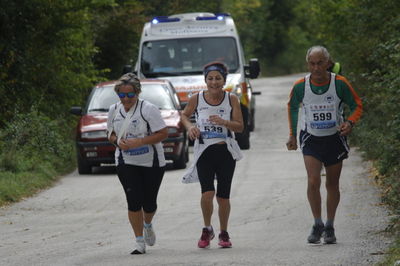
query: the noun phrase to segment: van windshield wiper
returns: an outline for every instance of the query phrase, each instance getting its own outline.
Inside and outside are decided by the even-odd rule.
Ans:
[[[110,110],[107,108],[94,108],[96,109],[91,109],[87,111],[89,112],[107,112]]]
[[[153,72],[149,73],[145,73],[143,74],[147,77],[158,77],[173,76],[177,76],[181,75],[181,73],[167,72]]]

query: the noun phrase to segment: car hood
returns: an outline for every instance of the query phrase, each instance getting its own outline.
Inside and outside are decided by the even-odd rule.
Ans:
[[[80,121],[80,126],[81,132],[96,131],[102,130],[106,130],[107,126],[107,119],[108,113],[102,112],[98,112],[100,113],[90,113],[83,116],[82,117]]]
[[[161,79],[165,79],[170,81],[173,85],[180,99],[183,103],[187,102],[191,95],[200,91],[208,89],[207,88],[203,75],[193,75],[193,76],[165,77],[160,77]],[[241,76],[240,74],[228,74],[226,82],[224,89],[230,91],[237,85]]]
[[[107,121],[108,113],[104,112],[100,112],[98,113],[90,113],[83,116],[82,117],[80,121],[80,124],[81,132],[83,132],[105,130],[107,129]],[[180,116],[179,111],[175,110],[161,110],[160,109],[161,115],[167,126],[175,127],[179,124],[180,120]]]

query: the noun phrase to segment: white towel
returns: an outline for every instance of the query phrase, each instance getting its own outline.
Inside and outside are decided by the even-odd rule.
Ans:
[[[211,145],[215,144],[216,143],[203,144],[199,144],[198,138],[197,140],[196,138],[194,145],[194,160],[190,167],[187,169],[182,179],[183,184],[184,183],[190,183],[199,182],[198,174],[196,165],[198,160],[205,149]],[[227,148],[228,150],[231,154],[234,160],[238,161],[243,158],[243,155],[237,142],[234,138],[227,137],[225,141],[227,144]]]

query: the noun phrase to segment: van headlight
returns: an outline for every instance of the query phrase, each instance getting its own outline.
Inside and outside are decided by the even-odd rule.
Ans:
[[[84,132],[81,134],[81,138],[89,139],[106,138],[107,138],[107,134],[106,130],[102,130],[98,131],[92,131]]]
[[[240,84],[236,84],[236,86],[234,88],[234,92],[235,94],[240,96],[242,93],[242,88]]]

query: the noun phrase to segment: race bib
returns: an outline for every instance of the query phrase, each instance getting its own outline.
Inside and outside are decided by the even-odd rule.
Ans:
[[[321,104],[317,105],[311,105],[310,108],[310,115],[309,119],[310,123],[310,127],[313,129],[327,129],[332,128],[336,126],[336,115],[335,108],[334,104]]]

